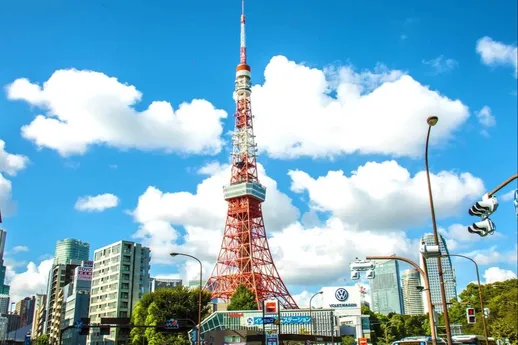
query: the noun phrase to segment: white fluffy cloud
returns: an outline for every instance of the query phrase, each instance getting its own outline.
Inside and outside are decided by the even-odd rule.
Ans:
[[[106,194],[102,194],[94,196],[86,196],[80,197],[77,201],[75,205],[75,209],[79,211],[94,212],[101,212],[107,209],[117,207],[119,203],[119,198],[113,194],[109,193],[104,193]]]
[[[3,215],[8,215],[13,210],[13,206],[11,200],[12,185],[11,181],[5,178],[3,174],[14,176],[28,165],[29,160],[26,156],[8,153],[5,149],[5,142],[0,139],[0,210]]]
[[[408,170],[402,167],[395,161],[386,161],[381,163],[369,162],[360,167],[349,176],[344,175],[343,171],[329,171],[326,176],[314,178],[305,172],[297,170],[288,172],[292,180],[291,190],[297,193],[307,192],[309,196],[311,207],[317,211],[329,212],[351,224],[357,224],[364,229],[402,229],[415,225],[422,225],[429,215],[429,203],[426,180],[426,175],[423,170],[412,176]],[[464,203],[482,194],[484,190],[483,181],[467,173],[457,174],[453,172],[442,171],[436,174],[431,174],[431,180],[436,212],[439,219],[455,215]]]
[[[42,261],[38,266],[33,261],[26,265],[26,271],[18,273],[14,270],[14,267],[7,266],[7,273],[8,283],[10,286],[10,294],[12,302],[16,302],[26,297],[39,293],[46,293],[49,272],[53,263],[53,259],[51,259]]]
[[[176,110],[167,101],[153,101],[145,111],[138,111],[133,107],[142,100],[142,94],[134,86],[121,83],[116,79],[99,72],[69,69],[57,71],[41,86],[24,78],[18,79],[6,87],[9,100],[22,100],[45,111],[45,114],[40,114],[29,124],[22,128],[22,135],[27,139],[34,141],[38,146],[54,149],[64,156],[85,153],[89,146],[102,144],[125,149],[132,148],[146,150],[161,149],[169,152],[200,153],[213,154],[219,152],[222,146],[220,136],[222,132],[221,119],[227,116],[226,111],[215,109],[212,104],[204,100],[195,99],[188,103],[182,103]]]
[[[503,281],[517,278],[517,277],[516,273],[510,270],[502,269],[498,267],[489,267],[484,273],[485,284]]]
[[[305,66],[289,60],[283,56],[274,56],[266,67],[264,84],[254,86],[252,95],[255,118],[254,122],[260,149],[275,157],[290,158],[301,156],[321,157],[338,155],[344,153],[385,154],[401,156],[416,156],[422,154],[427,127],[425,119],[432,114],[439,116],[440,122],[434,129],[431,144],[445,141],[469,116],[468,108],[458,100],[452,100],[422,85],[404,72],[379,66],[373,71],[355,72],[351,67],[327,68],[322,70]]]
[[[402,71],[390,70],[382,65],[376,66],[374,71],[355,71],[350,67],[330,67],[320,70],[290,61],[285,56],[274,56],[264,70],[265,82],[252,88],[256,131],[260,141],[260,149],[275,157],[291,158],[301,156],[325,157],[354,153],[414,156],[421,154],[427,127],[425,121],[426,117],[432,114],[440,117],[440,123],[434,130],[431,144],[448,140],[456,129],[464,123],[469,116],[468,108],[458,100],[451,100],[417,81]],[[199,100],[181,104],[175,111],[168,102],[153,102],[146,110],[139,112],[133,107],[142,99],[142,94],[133,86],[122,83],[99,72],[69,69],[57,71],[41,86],[24,78],[18,79],[7,87],[9,100],[23,100],[45,111],[22,129],[22,135],[39,146],[55,149],[62,155],[82,154],[92,145],[106,145],[121,148],[154,149],[190,153],[218,153],[222,146],[222,119],[227,116],[225,111],[216,109],[209,101]],[[445,64],[451,67],[452,61],[446,60]]]
[[[468,253],[462,254],[469,257],[470,257],[474,260],[480,265],[488,265],[492,264],[501,263],[516,264],[518,261],[518,257],[517,255],[518,251],[518,247],[515,247],[514,250],[507,250],[505,251],[500,248],[500,249],[496,246],[492,246],[485,249],[480,249],[474,250]]]
[[[198,186],[195,194],[187,192],[165,193],[154,187],[149,187],[139,198],[137,207],[133,212],[135,220],[142,224],[135,238],[143,238],[155,248],[153,252],[153,260],[160,262],[169,262],[168,253],[176,248],[173,244],[178,240],[179,233],[173,226],[184,226],[186,233],[184,245],[203,259],[212,259],[217,255],[226,218],[227,204],[223,197],[223,186],[229,184],[230,174],[230,166],[212,163],[199,170],[199,174],[207,176]],[[259,164],[258,169],[259,179],[267,188],[266,202],[262,205],[267,231],[271,233],[281,230],[299,217],[299,210],[293,206],[289,197],[278,190],[276,181],[267,176],[263,166]],[[200,252],[199,248],[203,248]]]
[[[260,179],[267,187],[267,196],[264,205],[265,222],[271,251],[282,278],[288,283],[302,286],[316,282],[323,283],[343,283],[343,279],[349,279],[349,263],[357,257],[397,254],[417,259],[418,241],[409,239],[401,227],[407,217],[419,222],[428,216],[426,199],[422,191],[427,191],[424,182],[410,187],[415,188],[414,194],[403,189],[404,198],[409,199],[402,210],[401,218],[390,218],[388,207],[377,210],[375,214],[381,218],[386,217],[386,222],[377,224],[371,221],[370,226],[364,225],[364,214],[351,212],[351,217],[337,217],[342,213],[336,212],[326,222],[300,223],[298,210],[294,207],[290,198],[278,190],[275,181],[267,176],[263,168],[259,165]],[[197,262],[180,258],[171,259],[168,254],[173,251],[188,253],[197,257],[203,261],[205,278],[210,274],[219,251],[225,220],[227,206],[223,199],[222,186],[229,182],[229,169],[227,165],[211,164],[198,171],[208,175],[198,186],[195,193],[185,192],[165,193],[151,186],[140,197],[137,206],[132,214],[141,227],[134,236],[153,249],[153,263],[171,264],[177,262],[183,265],[180,274],[183,278],[196,279],[199,270]],[[434,185],[438,184],[436,202],[438,210],[457,208],[470,186],[476,188],[478,195],[483,187],[478,179],[469,176],[441,173],[434,177]],[[376,185],[388,186],[389,193],[380,193],[375,187],[370,198],[344,193],[343,198],[356,197],[361,209],[371,209],[374,197],[380,204],[387,205],[392,202],[399,184],[410,183],[406,180],[394,178],[391,170],[408,172],[394,163],[380,164],[382,172],[375,175],[364,174],[359,170],[358,175]],[[353,192],[362,191],[366,196],[369,189],[357,189],[366,185],[351,186]],[[441,188],[447,188],[455,197],[442,196]],[[372,176],[390,176],[389,180],[378,181]],[[339,192],[326,190],[332,200]],[[338,184],[335,188],[344,188]],[[345,203],[341,198],[338,203]]]
[[[437,57],[438,58],[427,60],[423,60],[422,63],[429,66],[433,69],[436,74],[440,74],[453,70],[458,64],[459,63],[455,60],[450,58],[446,58],[442,55],[441,55]]]
[[[14,246],[16,247],[12,248],[10,252],[13,253],[28,252],[29,250],[30,249],[26,246]]]
[[[509,66],[515,69],[515,76],[518,76],[518,49],[516,45],[508,45],[504,43],[493,40],[491,37],[485,36],[477,41],[476,50],[481,57],[482,62],[487,65],[494,66],[500,65],[505,66]]]

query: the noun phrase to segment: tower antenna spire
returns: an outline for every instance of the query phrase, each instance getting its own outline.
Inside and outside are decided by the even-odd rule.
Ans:
[[[242,9],[241,18],[240,23],[241,21],[240,40],[240,64],[242,65],[247,65],[246,42],[245,24],[246,22],[244,8],[244,4],[245,2],[246,1],[242,0]]]
[[[262,204],[265,200],[266,194],[266,188],[259,182],[257,164],[257,149],[253,127],[253,117],[251,105],[251,94],[252,90],[251,75],[251,69],[246,60],[244,0],[242,0],[241,29],[240,62],[236,68],[235,90],[234,94],[236,101],[235,124],[232,140],[232,159],[230,184],[223,187],[223,195],[228,204],[226,223],[220,252],[211,276],[207,281],[206,288],[212,292],[212,298],[227,301],[232,297],[239,286],[244,285],[254,293],[258,309],[262,309],[264,301],[275,297],[285,309],[296,309],[298,306],[283,282],[275,265],[270,251],[262,213]]]

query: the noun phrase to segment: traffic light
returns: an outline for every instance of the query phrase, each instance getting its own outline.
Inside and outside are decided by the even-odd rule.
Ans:
[[[467,308],[466,311],[467,323],[470,324],[475,324],[476,322],[475,309],[473,308]]]
[[[475,205],[470,208],[468,212],[471,216],[477,216],[483,219],[488,218],[492,213],[496,211],[498,207],[498,202],[495,196],[489,197],[485,194],[482,201],[478,201]]]
[[[470,226],[468,226],[468,232],[472,233],[477,234],[482,237],[484,237],[488,235],[489,234],[493,234],[496,229],[496,227],[494,223],[488,218],[485,219],[479,222],[474,223]]]

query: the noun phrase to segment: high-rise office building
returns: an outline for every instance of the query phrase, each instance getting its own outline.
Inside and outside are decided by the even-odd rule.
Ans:
[[[8,314],[9,311],[10,299],[9,295],[1,294],[0,295],[0,314]]]
[[[69,328],[69,326],[73,326],[74,322],[83,318],[87,318],[89,314],[89,309],[91,285],[92,278],[93,262],[89,261],[87,262],[83,262],[82,266],[76,268],[75,273],[74,280],[63,288],[63,306],[62,311],[63,315],[61,319],[62,343],[64,345],[86,345],[86,335],[80,335],[76,329]]]
[[[402,271],[401,276],[402,292],[404,304],[404,308],[405,314],[410,315],[417,315],[424,314],[423,295],[423,291],[418,289],[419,286],[424,286],[421,284],[421,280],[420,273],[415,269],[413,268]]]
[[[0,295],[9,295],[10,291],[10,287],[7,285],[5,285],[6,270],[6,266],[4,264],[4,253],[7,234],[6,230],[0,229]]]
[[[49,320],[53,315],[53,311],[56,307],[55,302],[61,288],[72,281],[74,274],[74,269],[84,261],[88,261],[89,257],[89,244],[75,239],[65,239],[61,241],[57,241],[56,245],[54,263],[50,271],[48,280],[45,319],[43,333],[47,333],[50,328],[50,324]]]
[[[404,307],[400,282],[399,265],[396,260],[387,260],[389,261],[377,262],[375,273],[375,278],[370,280],[372,302],[373,306],[373,311],[383,314],[395,313],[402,314],[404,313]]]
[[[16,314],[20,316],[20,327],[23,327],[27,325],[32,323],[33,316],[34,312],[35,302],[35,297],[33,296],[31,297],[27,297],[17,302],[15,306]]]
[[[91,323],[99,323],[102,317],[116,317],[123,318],[130,317],[132,309],[142,297],[144,293],[149,292],[150,284],[150,249],[134,242],[126,241],[120,241],[97,250],[94,254],[94,265],[89,315]],[[118,345],[130,344],[128,338],[129,334],[128,330],[112,328],[109,335],[104,336],[91,332],[89,338],[89,345],[109,341]]]
[[[447,303],[448,303],[453,299],[457,299],[456,282],[456,275],[450,258],[446,242],[443,237],[439,234],[439,245],[440,253],[444,256],[440,258],[442,264],[443,274]],[[432,303],[437,311],[442,310],[442,299],[440,289],[440,284],[438,268],[438,258],[428,258],[426,261],[426,266],[428,273]],[[434,236],[433,234],[425,234],[421,240],[427,245],[435,245]],[[421,268],[425,269],[424,261],[421,255]],[[425,311],[428,312],[427,306],[425,303]]]
[[[33,317],[31,337],[33,339],[37,338],[43,334],[44,325],[46,312],[46,300],[47,296],[44,294],[37,294],[35,297],[35,304]]]
[[[54,264],[67,264],[71,260],[75,260],[80,262],[89,260],[89,251],[90,247],[88,243],[75,239],[68,238],[60,241],[57,241],[56,246],[54,260]]]
[[[153,292],[159,289],[169,288],[173,288],[178,286],[182,286],[182,280],[180,279],[176,279],[156,278],[151,278],[150,283],[150,292]]]

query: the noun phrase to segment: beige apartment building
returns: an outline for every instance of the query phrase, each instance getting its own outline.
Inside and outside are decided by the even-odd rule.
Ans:
[[[35,304],[33,318],[32,327],[31,338],[34,339],[42,335],[43,335],[46,311],[46,294],[37,294],[35,300]]]
[[[145,293],[149,292],[150,282],[149,272],[150,268],[150,249],[134,242],[128,241],[120,241],[94,251],[94,264],[89,316],[91,325],[101,323],[101,318],[108,317],[114,317],[123,318],[130,317],[132,309]],[[129,332],[112,328],[109,335],[100,335],[98,328],[91,328],[88,344],[95,345],[105,345],[109,344],[122,345],[129,344],[128,338]]]

